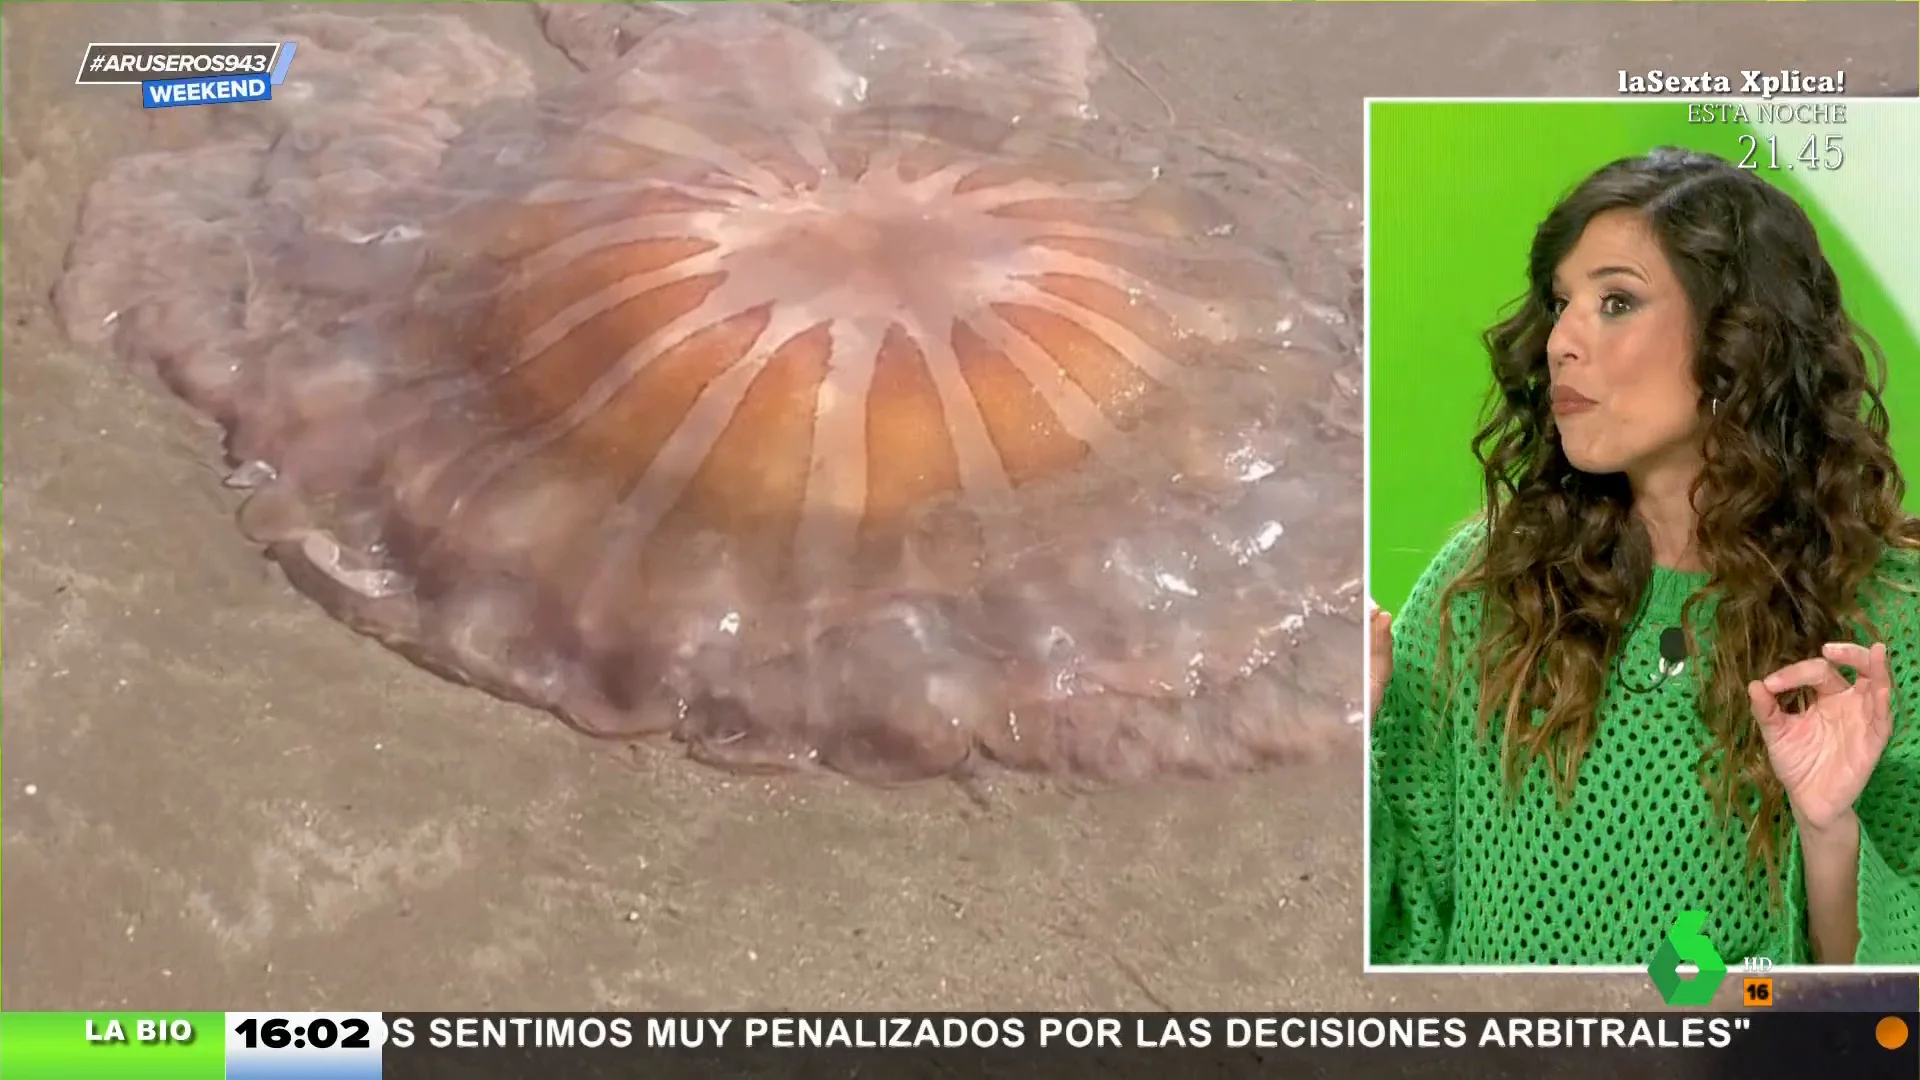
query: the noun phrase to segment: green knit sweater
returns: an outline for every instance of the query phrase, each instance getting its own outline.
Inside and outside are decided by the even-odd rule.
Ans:
[[[1372,727],[1370,920],[1373,963],[1424,965],[1640,965],[1648,963],[1680,910],[1708,912],[1707,934],[1724,959],[1765,956],[1779,963],[1810,963],[1798,837],[1788,850],[1785,907],[1771,903],[1767,884],[1747,871],[1745,834],[1721,820],[1697,770],[1708,735],[1694,708],[1693,666],[1649,692],[1633,693],[1620,682],[1646,688],[1657,676],[1659,632],[1678,623],[1683,602],[1706,584],[1707,575],[1655,570],[1644,616],[1624,643],[1605,691],[1597,735],[1582,763],[1570,807],[1562,804],[1542,764],[1530,768],[1514,798],[1505,798],[1498,718],[1484,736],[1477,719],[1480,597],[1466,594],[1453,602],[1449,666],[1458,685],[1443,716],[1433,710],[1441,594],[1476,555],[1485,527],[1477,524],[1460,531],[1433,562],[1394,621],[1393,673]],[[1886,646],[1894,682],[1892,739],[1856,808],[1862,826],[1858,895],[1861,964],[1920,964],[1920,553],[1890,550],[1862,602]]]

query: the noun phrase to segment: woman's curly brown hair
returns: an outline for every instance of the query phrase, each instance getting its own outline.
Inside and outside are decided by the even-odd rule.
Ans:
[[[1582,474],[1569,463],[1550,424],[1547,341],[1554,324],[1553,274],[1595,216],[1620,209],[1642,213],[1688,294],[1696,335],[1693,365],[1704,432],[1704,466],[1693,487],[1697,546],[1719,597],[1708,635],[1694,634],[1695,597],[1683,614],[1690,639],[1711,642],[1708,662],[1695,668],[1701,715],[1715,738],[1702,764],[1723,813],[1747,830],[1750,866],[1765,867],[1776,888],[1786,817],[1785,797],[1751,716],[1746,684],[1788,663],[1818,655],[1822,643],[1870,632],[1856,598],[1888,546],[1920,544],[1920,524],[1902,511],[1904,484],[1888,444],[1884,356],[1843,310],[1840,286],[1803,209],[1778,189],[1716,156],[1667,148],[1604,166],[1563,199],[1536,231],[1529,259],[1529,290],[1514,313],[1484,334],[1496,384],[1473,449],[1484,473],[1485,548],[1441,600],[1444,612],[1456,595],[1477,591],[1483,602],[1481,725],[1501,717],[1509,784],[1541,759],[1565,799],[1594,732],[1609,670],[1652,577],[1652,547],[1623,475]]]

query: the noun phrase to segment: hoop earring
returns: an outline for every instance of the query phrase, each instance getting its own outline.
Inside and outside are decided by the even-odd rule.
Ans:
[[[1710,414],[1717,416],[1718,408],[1720,402],[1718,398],[1710,399]]]

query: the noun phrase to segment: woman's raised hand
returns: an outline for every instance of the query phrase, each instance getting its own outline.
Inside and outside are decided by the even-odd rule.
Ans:
[[[1884,644],[1866,646],[1850,643],[1829,643],[1821,656],[1789,665],[1748,686],[1753,713],[1775,773],[1785,790],[1792,812],[1803,829],[1823,830],[1847,820],[1890,740],[1892,680]],[[1794,689],[1811,689],[1814,699],[1798,712],[1787,712],[1777,697]],[[1850,683],[1840,669],[1851,668],[1857,675]]]
[[[1368,601],[1368,619],[1371,638],[1371,662],[1368,669],[1369,689],[1369,719],[1378,711],[1391,675],[1392,667],[1392,615]]]

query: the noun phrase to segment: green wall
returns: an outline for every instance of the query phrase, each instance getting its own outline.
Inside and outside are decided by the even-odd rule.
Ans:
[[[1839,276],[1850,312],[1879,343],[1888,361],[1888,394],[1895,452],[1910,483],[1908,506],[1920,514],[1920,215],[1915,189],[1920,169],[1920,102],[1846,99],[1844,120],[1805,124],[1768,122],[1749,104],[1746,122],[1696,123],[1684,102],[1547,102],[1377,101],[1370,103],[1368,136],[1370,596],[1395,611],[1445,538],[1480,506],[1480,477],[1469,446],[1491,377],[1479,336],[1526,287],[1525,262],[1535,226],[1561,196],[1600,165],[1665,144],[1701,149],[1739,162],[1749,151],[1741,136],[1755,137],[1757,172],[1807,207]],[[1838,168],[1812,167],[1799,157],[1811,139],[1823,154],[1831,135],[1845,157]],[[1778,168],[1765,169],[1768,137],[1776,139]]]

